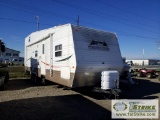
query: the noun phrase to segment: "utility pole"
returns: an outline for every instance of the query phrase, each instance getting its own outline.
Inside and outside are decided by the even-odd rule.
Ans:
[[[143,59],[142,66],[144,66],[144,47],[143,50]]]
[[[37,30],[39,30],[39,16],[36,16],[33,18],[37,20]]]
[[[78,17],[76,21],[77,25],[78,26],[79,26],[79,22],[80,22],[79,18],[79,14]]]
[[[143,61],[144,59],[144,48],[143,50]]]

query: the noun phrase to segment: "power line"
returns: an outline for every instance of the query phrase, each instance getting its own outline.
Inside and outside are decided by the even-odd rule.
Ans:
[[[133,36],[141,38],[145,39],[143,38],[148,39],[159,39],[157,38],[147,37],[134,34],[132,34],[124,32],[123,33],[122,32],[122,31],[118,33],[121,33],[124,35],[124,34],[127,35]],[[16,21],[30,23],[27,21],[17,20],[13,19],[7,19],[9,20]],[[34,9],[38,10],[42,10],[45,14],[46,10],[45,13],[43,9],[39,9],[34,7]],[[32,7],[28,6],[26,7],[28,7],[33,11],[34,11]],[[50,12],[48,11],[47,11],[48,13]],[[3,19],[5,18],[0,18]],[[6,17],[5,19],[7,20]],[[47,25],[49,25],[48,23]],[[94,23],[93,25],[95,25]],[[24,7],[24,6],[23,5],[23,7]],[[68,17],[67,16],[67,18],[68,18]],[[32,23],[33,23],[33,22],[32,21]],[[91,22],[90,23],[91,25]],[[34,22],[34,24],[35,24],[35,23]],[[45,23],[45,25],[46,25],[46,24]],[[103,25],[103,27],[104,27],[104,26]]]
[[[158,40],[160,39],[160,38],[157,38],[148,36],[144,36],[135,34],[122,31],[112,29],[113,28],[109,28],[111,29],[114,31],[119,35],[127,36],[131,36],[144,39]],[[86,22],[82,20],[81,21],[86,23],[87,24],[94,25],[95,27],[95,25],[105,29],[107,28],[103,25],[104,26],[96,24],[95,24],[91,22]]]
[[[69,19],[73,21],[75,20],[73,19],[68,17],[63,15],[63,16],[60,15],[56,13],[49,11],[38,8],[25,5],[26,4],[18,3],[19,2],[9,0],[9,1],[6,0],[0,3],[0,4],[4,6],[10,7],[14,9],[19,10],[18,8],[20,8],[20,10],[24,10],[23,11],[32,13],[36,14],[38,14],[33,12],[38,12],[46,16],[53,17],[53,16],[50,15],[54,15],[54,18],[56,17],[59,18],[63,19],[64,22],[65,19]],[[10,5],[12,6],[9,6]]]
[[[160,38],[156,38],[144,36],[134,34],[123,32],[123,33],[119,31],[118,35],[119,33],[119,35],[128,36],[132,36],[145,39],[150,39],[157,40]],[[12,19],[8,18],[4,18],[0,17],[1,20],[8,20],[17,22],[21,22],[33,24],[37,24],[34,22],[33,22],[21,20]],[[42,25],[50,25],[52,24],[47,24],[39,23]]]
[[[142,18],[148,20],[159,23],[159,21],[156,21],[151,19],[147,17],[145,17],[143,16],[132,12],[118,7],[114,5],[107,2],[106,2],[99,0],[94,0],[102,4],[105,4],[117,9],[123,11],[123,12],[127,12],[128,13]]]
[[[139,28],[137,29],[148,31],[156,34],[160,34],[158,33],[156,33],[152,31],[147,29],[148,30],[144,29],[143,29],[139,27],[125,23],[118,21],[114,19],[109,18],[105,16],[99,15],[99,13],[102,14],[101,12],[93,11],[87,9],[77,6],[72,5],[70,4],[55,0],[52,0],[62,4],[69,5],[70,7],[74,7],[74,8],[82,10],[88,12],[92,14],[96,14],[97,15],[96,13],[98,13],[98,16],[103,17],[103,18],[112,20],[117,22],[120,23],[130,26],[135,28]],[[73,21],[75,20],[70,18],[66,16],[65,17],[63,16],[58,15],[52,12],[44,10],[37,8],[33,7],[35,8],[28,6],[27,6],[23,4],[18,3],[14,1],[14,3],[13,1],[12,4],[11,3],[11,2],[9,2],[6,4],[11,4],[12,5],[16,5],[16,9],[18,7],[22,7],[26,9],[28,9],[28,8],[33,11],[37,11],[43,13],[45,12],[45,15],[49,13],[55,14],[53,15],[57,17],[71,19]],[[158,27],[151,26],[149,25],[146,25],[152,27],[156,28]],[[137,23],[138,24],[145,25],[146,26],[145,24]],[[114,17],[116,16],[111,16],[111,15],[109,16]],[[123,19],[121,20],[125,20],[127,19]],[[4,1],[6,2],[6,0]],[[160,29],[159,27],[158,29]]]
[[[118,33],[118,35],[129,36],[133,36],[139,38],[147,39],[154,40],[154,41],[160,39],[158,38],[151,37],[145,36],[144,36],[133,34],[128,33],[122,34],[124,33]]]
[[[36,24],[37,23],[29,21],[19,20],[8,18],[4,18],[0,17],[0,19],[5,20],[13,21],[18,22],[28,23],[32,24]],[[38,24],[44,25],[51,26],[51,24],[48,24],[40,23]]]
[[[65,5],[73,8],[87,12],[91,14],[95,14],[94,15],[102,17],[102,18],[111,20],[116,22],[119,23],[132,27],[136,28],[137,29],[146,31],[151,32],[155,34],[160,34],[153,31],[146,29],[141,28],[133,25],[130,25],[130,24],[119,21],[116,19],[111,18],[111,15],[107,15],[110,16],[109,18],[105,16],[104,15],[103,13],[93,10],[92,10],[85,8],[75,5],[69,4],[71,3],[64,2],[57,0],[50,0],[56,2],[57,2],[57,3]],[[159,27],[158,29],[160,29]]]
[[[141,8],[146,7],[146,6],[151,4],[157,0],[152,1],[150,0],[147,1],[145,0],[140,3],[138,3],[138,5],[133,8],[130,8],[126,11],[132,11],[137,8]]]

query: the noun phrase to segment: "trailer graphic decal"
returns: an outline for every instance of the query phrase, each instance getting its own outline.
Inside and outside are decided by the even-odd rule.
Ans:
[[[54,61],[56,62],[60,62],[68,60],[72,57],[72,55],[68,57],[60,60]]]
[[[109,49],[107,45],[104,41],[98,41],[92,40],[89,46],[87,47],[94,49],[105,49],[109,50]]]
[[[61,68],[61,66],[50,66],[53,68]],[[49,66],[51,65],[42,61],[41,62],[47,66]]]
[[[60,60],[55,61],[55,62],[59,62],[69,60],[72,56],[72,55],[68,57]],[[50,64],[46,63],[42,61],[41,60],[42,63],[48,66],[50,66]],[[54,67],[53,65],[52,67]]]
[[[48,66],[49,66],[49,64],[42,61],[41,60],[42,63]]]

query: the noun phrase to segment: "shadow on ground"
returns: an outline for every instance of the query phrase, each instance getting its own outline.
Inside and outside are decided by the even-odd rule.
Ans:
[[[88,120],[90,119],[95,120],[99,120],[110,119],[111,117],[111,112],[96,104],[80,95],[67,95],[63,96],[44,97],[25,99],[19,100],[15,100],[7,102],[4,102],[0,103],[0,112],[1,110],[0,120],[12,119],[13,120],[26,120],[30,119],[39,120],[76,120],[83,120],[87,119]]]
[[[11,79],[13,80],[9,80],[7,87],[6,91],[7,90],[17,90],[24,89],[30,87],[32,87],[34,85],[32,84],[30,79]]]
[[[141,79],[135,78],[133,79],[136,83],[135,85],[131,85],[124,83],[120,83],[120,88],[121,92],[119,98],[120,99],[155,99],[160,97],[157,96],[152,94],[160,94],[160,82],[158,80],[154,79],[149,80],[147,79]],[[102,99],[115,99],[115,96],[113,95],[108,94],[104,94],[92,92],[93,87],[83,87],[85,88],[72,89],[75,91],[81,94],[91,97],[95,99],[101,100]]]
[[[95,99],[100,100],[109,99],[113,99],[116,97],[112,94],[107,94],[96,92],[93,91],[94,87],[81,87],[83,88],[79,88],[73,89],[73,91],[77,92],[83,95],[88,96]]]
[[[120,88],[122,91],[119,98],[124,99],[149,99],[158,98],[158,96],[153,96],[153,94],[157,94],[160,93],[160,83],[157,79],[157,82],[156,79],[149,80],[147,79],[141,79],[135,78],[134,81],[138,81],[139,84],[133,85],[128,86],[128,84],[121,84]],[[98,100],[107,99],[114,99],[115,97],[114,95],[106,94],[96,93],[92,91],[93,89],[93,87],[82,87],[84,88],[80,88],[72,89],[72,90],[86,96],[88,96]],[[8,84],[7,90],[18,90],[27,88],[36,86],[30,81],[32,80],[29,79],[12,79],[14,80],[10,80]],[[47,86],[53,85],[56,86],[60,86],[52,82],[47,82]]]
[[[16,79],[9,80],[6,90],[17,90],[26,89],[27,88],[36,86],[36,87],[40,86],[44,86],[44,84],[37,84],[39,85],[32,84],[34,83],[30,80],[32,79],[20,79],[14,78]],[[45,86],[56,85],[58,85],[52,82],[47,81],[47,84],[46,82]]]
[[[133,80],[138,81],[138,84],[134,85],[131,85],[129,89],[128,88],[127,84],[126,86],[124,85],[121,86],[122,91],[121,98],[128,99],[153,99],[158,98],[158,96],[153,94],[160,94],[160,82],[158,80],[154,79],[140,79],[136,78]]]

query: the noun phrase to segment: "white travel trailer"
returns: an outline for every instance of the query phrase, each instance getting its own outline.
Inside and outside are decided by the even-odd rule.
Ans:
[[[25,38],[25,57],[24,61],[25,69],[31,73],[32,77],[36,82],[38,78],[45,79],[66,86],[73,88],[77,87],[88,86],[94,86],[101,83],[101,72],[105,70],[117,70],[121,75],[124,64],[123,63],[117,38],[115,33],[107,32],[70,24],[63,25],[57,26],[47,29],[38,31],[31,34]]]

